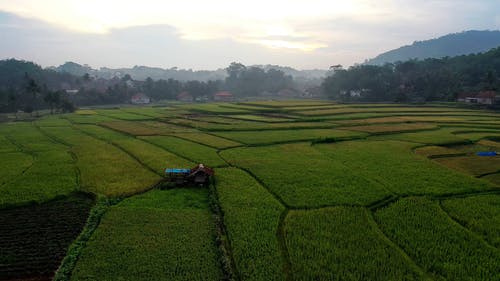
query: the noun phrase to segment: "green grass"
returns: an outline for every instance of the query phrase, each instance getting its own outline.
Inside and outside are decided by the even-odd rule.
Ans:
[[[441,113],[446,112],[481,112],[476,110],[466,110],[458,108],[426,107],[397,107],[392,106],[388,107],[371,107],[359,108],[351,107],[337,108],[333,108],[321,110],[313,110],[299,111],[295,113],[306,116],[320,116],[340,114],[353,113],[404,113],[404,114],[412,112],[417,113],[437,112]]]
[[[223,107],[239,109],[248,111],[257,112],[275,112],[280,110],[278,108],[274,108],[258,106],[251,105],[245,104],[236,104],[229,103],[221,105]]]
[[[173,108],[163,107],[159,108],[155,107],[126,107],[119,109],[122,111],[135,114],[148,116],[154,118],[158,118],[162,117],[169,116],[176,113],[176,110]]]
[[[418,122],[462,122],[467,119],[463,117],[452,115],[454,116],[403,116],[397,117],[405,121]]]
[[[224,221],[231,245],[233,255],[241,280],[284,280],[282,268],[283,263],[276,234],[280,216],[285,209],[276,199],[244,171],[233,168],[225,168],[216,170],[216,182],[217,192],[224,216]]]
[[[493,174],[482,177],[482,179],[483,179],[487,180],[500,187],[500,173],[495,173],[497,174]]]
[[[159,174],[163,175],[165,167],[191,167],[195,164],[187,160],[156,146],[139,139],[126,135],[101,127],[93,125],[83,125],[78,127],[80,129],[92,135],[110,142],[118,146],[126,151]]]
[[[335,121],[335,123],[345,125],[362,125],[383,124],[400,123],[404,122],[400,117],[396,117],[391,116],[387,117],[380,117],[361,119],[355,119],[341,120]]]
[[[58,139],[72,146],[71,151],[76,155],[77,159],[76,164],[80,172],[80,183],[83,190],[99,194],[103,194],[109,196],[123,196],[130,195],[145,190],[158,181],[160,177],[147,169],[127,154],[111,144],[102,141],[71,128],[57,127],[45,127],[43,130]]]
[[[463,154],[464,153],[460,151],[449,147],[440,146],[436,146],[430,145],[432,146],[428,146],[420,147],[414,150],[416,154],[424,156],[430,158],[445,156],[453,156],[461,154]]]
[[[442,145],[446,145],[466,142],[470,141],[465,137],[453,134],[456,131],[461,129],[459,128],[440,128],[442,129],[434,130],[417,132],[396,134],[384,136],[378,136],[373,139],[388,140],[399,140],[418,143],[427,144]]]
[[[239,120],[227,118],[222,119],[218,118],[216,119],[218,123],[206,122],[212,119],[205,120],[204,118],[194,119],[176,118],[174,119],[163,119],[167,122],[174,124],[180,125],[207,131],[241,131],[264,130],[277,130],[296,129],[319,128],[329,128],[334,127],[334,124],[323,122],[292,122],[270,123],[250,121]]]
[[[368,134],[344,130],[326,129],[304,129],[300,130],[296,130],[268,130],[260,132],[256,131],[225,132],[216,132],[215,134],[222,137],[232,139],[245,144],[267,144],[300,141],[315,140],[327,138],[334,138],[338,139],[362,137]]]
[[[102,122],[106,122],[117,121],[117,119],[101,115],[93,114],[81,114],[75,113],[77,114],[68,114],[63,117],[66,118],[71,122],[78,124],[97,124]]]
[[[476,157],[476,151],[499,150],[500,114],[434,104],[422,106],[391,104],[340,104],[310,101],[272,101],[238,104],[217,103],[203,104],[176,104],[171,107],[140,107],[128,106],[118,109],[84,109],[72,114],[46,115],[33,121],[0,123],[0,208],[18,209],[18,205],[34,201],[43,202],[68,195],[79,189],[99,195],[99,202],[81,238],[73,244],[60,273],[63,279],[73,273],[73,280],[222,280],[221,268],[230,272],[226,265],[233,265],[236,280],[410,280],[431,278],[437,280],[500,280],[499,195],[495,193],[500,186],[497,157]],[[198,162],[217,168],[211,203],[218,203],[215,220],[209,209],[209,190],[189,188],[147,191],[162,178],[164,168],[189,168]],[[35,256],[26,254],[26,260],[31,261]]]
[[[64,118],[59,115],[48,115],[36,120],[35,124],[38,126],[69,126],[72,124],[67,120],[69,119]]]
[[[22,176],[23,171],[24,171],[32,165],[34,160],[32,156],[28,154],[20,152],[2,152],[0,155],[2,159],[0,162],[0,190],[2,186],[11,181],[17,177]]]
[[[492,245],[500,249],[500,195],[482,195],[463,198],[455,198],[442,201],[442,205],[445,211],[455,220],[467,228],[480,236],[486,241]]]
[[[188,132],[193,130],[182,127],[155,121],[134,122],[132,121],[115,121],[113,122],[104,122],[99,125],[101,125],[117,131],[136,136],[162,135],[164,135],[176,132]]]
[[[305,100],[290,100],[274,101],[270,100],[272,101],[262,101],[244,102],[240,104],[247,105],[252,105],[264,107],[292,107],[313,106],[317,106],[332,105],[335,103],[327,101]]]
[[[346,127],[342,127],[342,129],[355,131],[359,131],[369,133],[375,134],[386,133],[391,133],[409,131],[414,131],[434,129],[438,127],[432,124],[418,123],[401,123],[397,124],[386,124],[368,125],[360,126]]]
[[[412,151],[414,144],[397,141],[355,141],[353,142],[344,142],[333,144],[316,145],[315,148],[327,155],[330,159],[343,162],[350,170],[355,171],[359,177],[363,177],[377,182],[381,184],[386,188],[394,193],[403,195],[420,194],[440,195],[458,193],[478,191],[492,188],[486,181],[477,180],[469,176],[453,171],[434,163],[430,160],[425,158],[416,156]]]
[[[477,132],[458,132],[456,133],[459,137],[468,139],[472,141],[477,141],[486,138],[491,138],[493,137],[500,138],[500,131],[497,129],[492,129],[489,131],[482,131],[478,130]]]
[[[447,167],[466,173],[478,176],[491,173],[500,172],[500,156],[486,157],[476,156],[465,156],[433,159],[437,162]]]
[[[185,104],[176,106],[179,108],[191,111],[207,113],[214,114],[242,114],[247,113],[250,111],[243,109],[237,108],[225,107],[224,104],[218,103],[208,103],[204,104]]]
[[[174,189],[165,191],[155,190],[126,200],[111,208],[109,212],[105,214],[99,226],[83,250],[74,270],[71,280],[220,280],[222,276],[217,259],[214,226],[208,205],[208,193],[206,189]]]
[[[359,171],[350,168],[343,164],[341,160],[327,157],[307,143],[299,143],[297,144],[278,145],[264,147],[242,148],[229,149],[221,152],[221,156],[233,165],[247,169],[253,173],[268,186],[271,191],[275,193],[289,205],[296,207],[316,207],[337,204],[359,204],[366,205],[392,194],[377,182],[359,176]]]
[[[464,156],[462,155],[474,156],[477,152],[484,151],[495,151],[500,149],[500,143],[490,140],[485,139],[481,140],[474,144],[464,144],[449,146],[426,146],[415,149],[415,153],[421,155],[431,158],[443,157],[450,156]]]
[[[202,163],[209,166],[222,166],[226,165],[225,161],[219,157],[216,150],[210,147],[189,141],[182,139],[170,136],[145,136],[139,138],[156,145],[165,149],[166,150],[178,155],[180,155],[188,159],[193,162],[198,163]]]
[[[500,251],[486,244],[483,240],[472,234],[461,226],[453,221],[443,212],[438,203],[424,198],[406,198],[376,212],[375,217],[381,228],[388,237],[397,244],[419,265],[436,279],[443,280],[500,280]]]
[[[288,122],[293,121],[293,119],[276,117],[275,116],[263,115],[252,115],[249,114],[245,115],[233,115],[230,117],[237,119],[247,120],[251,121],[270,122]]]
[[[148,120],[153,119],[153,117],[124,111],[116,109],[107,109],[105,110],[94,110],[100,115],[110,117],[116,119],[133,121]]]
[[[7,182],[0,186],[0,192],[2,195],[0,198],[0,206],[5,205],[31,202],[32,201],[41,202],[49,200],[57,196],[66,195],[77,189],[77,176],[74,165],[74,162],[70,154],[65,151],[56,150],[52,151],[37,152],[33,165],[28,168],[22,175],[17,175],[13,177]]]
[[[30,123],[26,122],[20,122],[18,123],[12,123],[1,126],[0,130],[9,140],[13,142],[24,150],[30,152],[35,152],[58,150],[65,150],[66,148],[62,145],[56,143],[46,136]]]
[[[286,218],[284,230],[286,234],[286,242],[290,257],[293,279],[298,280],[413,280],[424,280],[423,274],[420,269],[409,260],[407,256],[397,249],[382,235],[378,229],[373,227],[368,214],[364,208],[356,207],[335,207],[323,209],[290,211]]]
[[[172,135],[180,138],[195,142],[216,148],[225,148],[238,146],[242,145],[240,143],[216,136],[201,132],[189,132],[185,133],[173,133]]]
[[[3,133],[0,136],[0,153],[6,153],[19,152],[20,150],[17,146],[10,141],[7,137],[2,135],[6,133],[2,130],[3,126],[0,125],[0,133]]]
[[[238,119],[234,119],[226,116],[216,115],[192,115],[187,118],[190,120],[198,121],[203,123],[206,125],[211,123],[224,124],[240,124],[246,122]]]
[[[66,195],[77,189],[77,177],[72,157],[68,152],[68,148],[60,144],[56,143],[42,133],[30,123],[16,123],[18,124],[1,125],[0,130],[12,143],[8,142],[4,137],[5,148],[5,152],[0,154],[2,160],[0,165],[2,170],[0,184],[0,206],[10,205],[14,205],[33,201],[40,202],[46,201],[60,195]]]

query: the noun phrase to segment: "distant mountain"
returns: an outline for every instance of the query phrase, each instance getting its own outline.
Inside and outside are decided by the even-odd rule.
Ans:
[[[221,80],[226,77],[226,72],[224,69],[220,69],[212,71],[208,71],[204,70],[194,71],[190,69],[179,69],[175,67],[167,69],[143,66],[135,66],[131,68],[118,68],[114,69],[112,68],[102,67],[99,69],[94,69],[86,65],[82,65],[72,62],[66,62],[66,63],[57,67],[52,67],[50,68],[58,72],[66,72],[77,76],[81,76],[87,73],[90,75],[100,78],[109,79],[116,77],[120,78],[128,74],[135,80],[145,80],[149,77],[154,80],[165,79],[173,79],[181,81],[198,80],[198,81]]]
[[[434,39],[423,41],[417,41],[410,45],[405,46],[383,53],[372,59],[367,60],[364,64],[375,65],[382,65],[386,63],[393,63],[399,61],[406,61],[412,59],[441,58],[484,52],[500,46],[500,31],[480,31],[472,30],[459,33],[450,34]]]
[[[219,80],[224,80],[227,76],[226,70],[221,68],[216,70],[202,70],[194,71],[190,69],[180,69],[176,67],[166,69],[154,67],[142,66],[135,66],[131,68],[117,68],[117,69],[102,67],[99,69],[94,69],[87,65],[82,65],[72,62],[68,62],[57,67],[49,68],[61,73],[67,73],[78,76],[82,76],[87,73],[98,78],[110,79],[114,77],[120,78],[128,74],[135,80],[145,80],[150,76],[153,80],[166,79],[173,79],[181,81],[185,81],[196,80],[200,81]],[[276,65],[253,65],[259,67],[265,70],[274,69],[283,71],[285,74],[290,75],[295,79],[302,80],[321,79],[326,76],[328,70],[299,70],[289,67],[284,67]]]
[[[299,70],[289,67],[276,65],[272,65],[268,64],[269,65],[253,65],[253,66],[261,68],[267,71],[270,69],[280,70],[282,71],[287,75],[294,77],[294,79],[300,78],[305,79],[322,79],[327,76],[328,72],[328,70],[319,69]]]

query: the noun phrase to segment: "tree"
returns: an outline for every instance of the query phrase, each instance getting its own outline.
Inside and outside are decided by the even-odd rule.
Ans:
[[[87,82],[91,81],[91,78],[89,74],[87,73],[85,73],[82,78],[83,78],[84,81]]]
[[[18,117],[17,99],[17,96],[13,90],[11,88],[8,94],[8,106],[14,111],[15,115],[15,118],[17,121]]]
[[[53,114],[54,110],[55,107],[56,109],[61,101],[61,93],[58,91],[47,91],[45,96],[44,97],[44,101],[49,105],[51,114]]]
[[[64,113],[71,113],[75,111],[76,109],[73,103],[71,102],[67,99],[63,99],[60,105],[61,111]]]
[[[37,117],[38,115],[38,110],[37,106],[38,100],[38,96],[41,90],[40,86],[38,85],[34,79],[29,77],[27,73],[25,73],[25,78],[26,76],[28,83],[27,81],[26,89],[27,93],[28,93],[32,95],[32,103],[30,107],[32,112],[35,111]]]

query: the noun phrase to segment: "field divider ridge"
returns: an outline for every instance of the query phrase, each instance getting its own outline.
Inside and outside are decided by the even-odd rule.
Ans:
[[[292,267],[288,247],[286,242],[285,225],[285,220],[289,213],[290,209],[285,207],[284,211],[281,213],[276,233],[277,239],[283,261],[283,272],[285,276],[285,280],[289,281],[293,281]]]
[[[22,153],[29,155],[32,159],[30,165],[23,169],[20,173],[16,175],[16,177],[21,176],[23,175],[33,167],[38,157],[35,152],[27,150],[21,145],[14,140],[9,136],[5,136],[5,140],[6,139],[11,143],[18,148],[19,152]],[[10,180],[4,182],[0,182],[0,186],[2,186],[11,182],[15,180],[15,177]]]
[[[462,223],[451,216],[442,205],[443,200],[436,200],[438,201],[438,205],[440,209],[452,223],[456,225],[461,228],[470,235],[476,238],[482,242],[487,246],[493,249],[498,250],[500,249],[492,245],[481,236],[471,230],[466,226]]]
[[[234,259],[232,247],[224,220],[224,213],[220,205],[217,189],[217,183],[215,177],[212,184],[209,187],[209,198],[210,206],[212,210],[215,222],[216,234],[216,244],[218,247],[220,257],[220,261],[225,281],[237,281],[241,280],[237,265]]]
[[[160,176],[161,177],[163,177],[163,174],[157,171],[143,162],[143,161],[133,154],[121,146],[114,142],[113,141],[104,139],[93,134],[85,131],[77,127],[72,127],[86,135],[95,139],[109,144],[115,147],[123,152],[140,164],[142,166],[148,170]],[[142,140],[137,140],[140,141]]]
[[[402,248],[388,237],[385,234],[381,229],[375,220],[373,216],[373,210],[369,210],[364,207],[364,212],[368,222],[370,226],[376,235],[390,247],[396,250],[403,258],[407,262],[409,266],[415,270],[415,271],[420,273],[427,280],[433,280],[427,271],[426,271],[413,260]]]

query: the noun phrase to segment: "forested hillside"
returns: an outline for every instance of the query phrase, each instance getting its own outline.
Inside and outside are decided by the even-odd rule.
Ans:
[[[324,80],[322,87],[326,95],[333,99],[345,101],[394,101],[398,102],[453,101],[459,93],[468,92],[475,92],[485,90],[498,90],[500,86],[499,73],[500,75],[500,47],[482,54],[464,55],[452,58],[417,60],[413,60],[380,66],[370,65],[358,65],[346,69],[338,68],[334,69],[334,74]]]
[[[410,45],[405,46],[383,53],[372,59],[368,60],[365,64],[374,65],[382,65],[386,63],[393,63],[399,61],[404,61],[414,59],[438,58],[449,57],[484,52],[496,47],[500,46],[500,31],[478,31],[472,30],[459,33],[450,34],[434,39],[422,41],[417,41]]]

